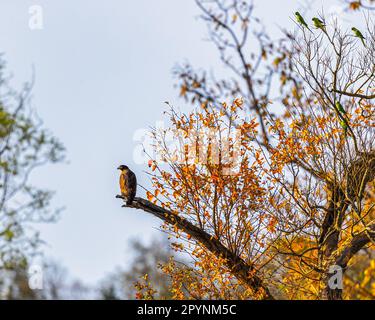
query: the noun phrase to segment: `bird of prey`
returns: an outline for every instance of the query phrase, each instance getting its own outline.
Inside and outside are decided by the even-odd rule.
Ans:
[[[364,39],[365,41],[365,39],[363,35],[357,28],[353,27],[352,30],[355,36],[361,40],[364,46],[366,46]]]
[[[298,23],[304,27],[311,31],[307,24],[302,16],[299,12],[295,12],[295,16]]]
[[[325,33],[326,31],[325,26],[326,28],[326,26],[323,21],[322,22],[319,18],[315,17],[313,18],[312,19],[312,20],[314,24],[314,26],[318,29],[320,29],[324,31]]]
[[[131,205],[136,195],[137,183],[136,175],[125,165],[120,165],[117,169],[121,171],[119,183],[120,183],[120,188],[122,197],[126,200],[126,205]]]
[[[336,101],[336,109],[343,114],[346,114],[346,112],[344,108],[340,102],[338,101]]]

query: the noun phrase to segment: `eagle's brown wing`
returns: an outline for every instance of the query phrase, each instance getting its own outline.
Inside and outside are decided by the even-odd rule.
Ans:
[[[126,175],[126,180],[127,198],[127,205],[131,205],[136,195],[137,183],[136,175],[130,170],[129,170]]]

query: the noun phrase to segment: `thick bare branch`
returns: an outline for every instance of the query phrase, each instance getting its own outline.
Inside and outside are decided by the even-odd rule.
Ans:
[[[255,294],[262,293],[263,299],[266,300],[273,300],[274,298],[267,287],[264,284],[260,277],[255,274],[256,270],[253,266],[246,263],[239,257],[232,252],[219,241],[209,234],[185,219],[177,215],[172,212],[154,204],[151,202],[142,198],[136,197],[131,206],[124,205],[124,207],[130,207],[142,210],[149,213],[170,225],[174,225],[200,243],[204,246],[211,252],[217,256],[226,259],[226,263],[232,274],[236,276],[244,284],[253,290]],[[121,198],[121,195],[116,197]]]

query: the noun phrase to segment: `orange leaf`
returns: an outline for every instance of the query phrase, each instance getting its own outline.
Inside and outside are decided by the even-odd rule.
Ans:
[[[160,194],[160,190],[158,189],[156,189],[155,192],[155,197],[156,197]]]
[[[350,1],[349,8],[352,10],[359,10],[361,6],[361,1],[352,1],[351,3]]]
[[[147,190],[146,195],[148,200],[151,201],[152,201],[153,197],[154,198],[153,194],[148,191]]]

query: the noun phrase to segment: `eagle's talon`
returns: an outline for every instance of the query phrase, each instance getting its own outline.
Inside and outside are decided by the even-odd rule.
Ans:
[[[115,199],[116,198],[123,199],[125,198],[121,195],[116,195]]]

